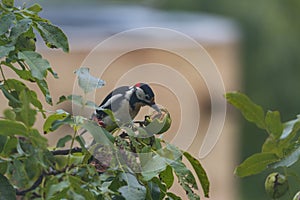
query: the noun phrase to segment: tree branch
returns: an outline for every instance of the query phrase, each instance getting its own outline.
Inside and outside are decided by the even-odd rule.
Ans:
[[[45,176],[56,175],[62,173],[63,173],[67,170],[66,169],[65,167],[64,169],[59,171],[53,170],[49,172],[43,172],[30,188],[23,190],[16,190],[16,195],[19,196],[24,196],[29,192],[36,189],[42,182],[42,181]],[[62,150],[58,150],[52,151],[50,152],[54,155],[68,155],[71,151],[71,153],[82,152],[82,148],[77,147],[73,148],[72,148],[70,152],[70,149]],[[41,196],[36,196],[39,197]],[[37,195],[36,193],[35,195]]]
[[[21,190],[20,192],[20,190],[16,190],[16,195],[19,196],[25,196],[27,192],[29,192],[35,189],[41,184],[44,177],[44,174],[42,173],[33,185],[29,188],[25,190]]]
[[[68,155],[70,153],[82,152],[82,148],[76,147],[75,147],[71,149],[71,152],[70,149],[58,150],[51,151],[52,154],[55,155]]]

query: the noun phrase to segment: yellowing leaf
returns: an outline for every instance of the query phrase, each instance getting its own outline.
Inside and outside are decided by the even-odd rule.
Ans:
[[[62,120],[68,117],[69,115],[70,114],[62,110],[57,110],[55,114],[49,116],[46,120],[43,126],[44,135],[45,134],[46,134],[54,130],[55,130],[53,126],[54,123],[59,120]]]

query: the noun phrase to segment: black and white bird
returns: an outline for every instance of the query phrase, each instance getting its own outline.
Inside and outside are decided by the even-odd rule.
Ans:
[[[117,88],[107,95],[103,101],[93,114],[92,119],[98,122],[98,124],[106,128],[110,131],[119,126],[120,126],[132,123],[134,119],[139,112],[141,107],[145,106],[149,106],[158,112],[160,112],[159,107],[155,103],[155,96],[153,91],[149,85],[144,83],[138,83],[133,86],[122,86]],[[114,119],[113,121],[112,116],[108,114],[107,110],[113,111],[112,112]]]

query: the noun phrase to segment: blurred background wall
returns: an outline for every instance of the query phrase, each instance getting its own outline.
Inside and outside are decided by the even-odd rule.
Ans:
[[[134,27],[126,19],[125,13],[120,10],[114,13],[110,10],[102,7],[109,6],[135,6],[142,7],[142,9],[133,9],[132,12],[146,18],[135,18],[136,26],[148,26],[154,21],[159,22],[158,13],[172,17],[169,21],[180,21],[184,24],[191,21],[201,27],[208,23],[205,29],[200,29],[196,26],[188,29],[186,33],[198,39],[215,61],[220,70],[223,77],[227,91],[239,89],[246,93],[256,102],[271,110],[279,110],[282,114],[282,121],[289,120],[299,113],[300,96],[297,91],[300,81],[299,77],[300,51],[299,38],[300,33],[299,18],[300,0],[267,0],[261,1],[229,0],[225,1],[217,0],[143,0],[112,1],[96,0],[82,1],[68,0],[62,1],[53,0],[49,1],[29,1],[29,3],[38,2],[44,6],[43,16],[50,18],[52,22],[62,27],[70,38],[71,48],[71,54],[65,54],[55,51],[44,52],[44,56],[55,66],[62,77],[74,69],[78,68],[85,57],[94,45],[96,37],[103,39],[121,30]],[[260,151],[260,147],[266,136],[254,126],[242,120],[238,120],[230,114],[235,111],[229,108],[229,117],[226,122],[225,131],[222,135],[217,146],[205,164],[208,169],[208,174],[213,177],[212,183],[213,187],[211,192],[214,199],[239,199],[246,200],[255,199],[262,200],[267,198],[263,188],[265,174],[243,179],[236,179],[233,174],[234,166],[251,154]],[[52,90],[59,90],[59,93],[67,94],[71,92],[70,88],[65,86],[67,80],[60,80],[59,85],[54,85]],[[94,10],[99,8],[99,12],[87,12],[82,9],[91,6]],[[103,22],[102,26],[93,26],[93,24],[98,23],[97,19]],[[155,9],[155,15],[151,12],[147,9]],[[181,15],[171,15],[179,11]],[[146,24],[144,20],[148,20],[150,24]],[[211,32],[204,33],[208,28]],[[166,19],[162,25],[166,25]],[[176,24],[170,27],[176,28]],[[218,15],[217,20],[214,15]],[[221,167],[224,171],[220,171]]]
[[[300,78],[299,80],[300,68],[300,59],[299,55],[300,49],[299,42],[300,28],[299,24],[300,12],[300,1],[294,0],[281,1],[279,0],[266,0],[262,1],[258,0],[249,1],[241,0],[189,0],[185,1],[175,0],[166,0],[164,1],[152,1],[151,5],[164,9],[171,10],[185,10],[193,12],[202,12],[213,13],[231,18],[238,22],[242,34],[241,47],[241,59],[243,87],[243,91],[248,95],[256,102],[271,110],[279,110],[282,115],[282,121],[286,121],[294,118],[299,112],[300,107],[299,103],[300,97],[299,92]],[[253,125],[241,120],[240,140],[239,144],[240,148],[239,155],[240,160],[244,160],[249,155],[260,151],[261,144],[263,143],[266,136]],[[241,199],[247,200],[254,199],[266,199],[265,193],[263,187],[264,179],[268,173],[239,180]]]
[[[57,71],[61,79],[56,80],[49,78],[53,98],[57,100],[60,95],[72,93],[75,79],[74,70],[80,67],[85,59],[89,56],[84,65],[90,67],[94,73],[97,67],[106,67],[101,65],[101,58],[118,53],[125,49],[130,49],[131,45],[139,40],[151,40],[155,43],[155,38],[148,34],[125,38],[121,43],[115,43],[101,51],[96,49],[92,52],[96,56],[90,56],[92,49],[102,41],[115,34],[130,29],[150,26],[168,28],[176,30],[186,34],[202,44],[215,63],[224,81],[227,90],[236,90],[240,88],[240,76],[239,45],[240,35],[236,23],[232,20],[221,16],[180,11],[171,12],[139,4],[129,4],[89,2],[84,4],[76,3],[55,3],[43,2],[45,11],[41,14],[63,29],[68,36],[72,52],[66,54],[56,51],[47,50],[43,44],[38,45],[40,50],[45,58],[47,58]],[[179,57],[167,52],[147,49],[128,52],[111,63],[102,77],[108,84],[96,93],[96,102],[99,103],[114,87],[120,77],[135,67],[144,64],[152,63],[152,67],[156,63],[163,64],[176,70],[188,80],[193,87],[200,105],[201,115],[200,125],[197,136],[193,141],[188,151],[197,156],[209,123],[211,115],[210,110],[210,98],[206,84],[189,63]],[[200,161],[208,172],[211,183],[210,199],[217,200],[221,199],[228,200],[237,199],[236,180],[233,174],[234,168],[237,163],[237,135],[238,125],[234,123],[233,115],[228,114],[222,134],[217,144],[211,153],[205,158]],[[172,141],[181,122],[181,112],[179,102],[189,106],[189,99],[177,99],[171,91],[156,84],[152,85],[156,94],[156,102],[165,107],[170,111],[173,121],[171,130],[163,137],[167,141]],[[164,44],[187,53],[196,59],[205,55],[182,41],[166,37]],[[161,76],[161,79],[169,79],[174,82],[179,81],[168,74],[157,71],[156,76]],[[174,184],[173,191],[184,198],[185,194],[178,184]],[[65,103],[54,108],[63,108],[72,113],[70,105]],[[56,140],[55,134],[48,135],[50,144],[55,144]],[[210,68],[214,64],[209,62],[203,57],[203,66]],[[70,132],[66,129],[59,129],[56,134],[65,134]],[[140,81],[140,77],[135,77],[127,84],[131,84]],[[148,109],[143,109],[144,113],[139,116],[141,120]],[[191,121],[194,114],[190,113]],[[151,81],[151,77],[146,77]]]

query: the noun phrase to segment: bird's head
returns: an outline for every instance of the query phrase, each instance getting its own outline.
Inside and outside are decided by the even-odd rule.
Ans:
[[[139,102],[144,103],[142,104],[147,105],[151,107],[158,112],[160,112],[160,111],[159,107],[155,104],[155,96],[153,91],[149,85],[144,83],[138,83],[134,85],[135,90],[134,91],[135,94]]]

